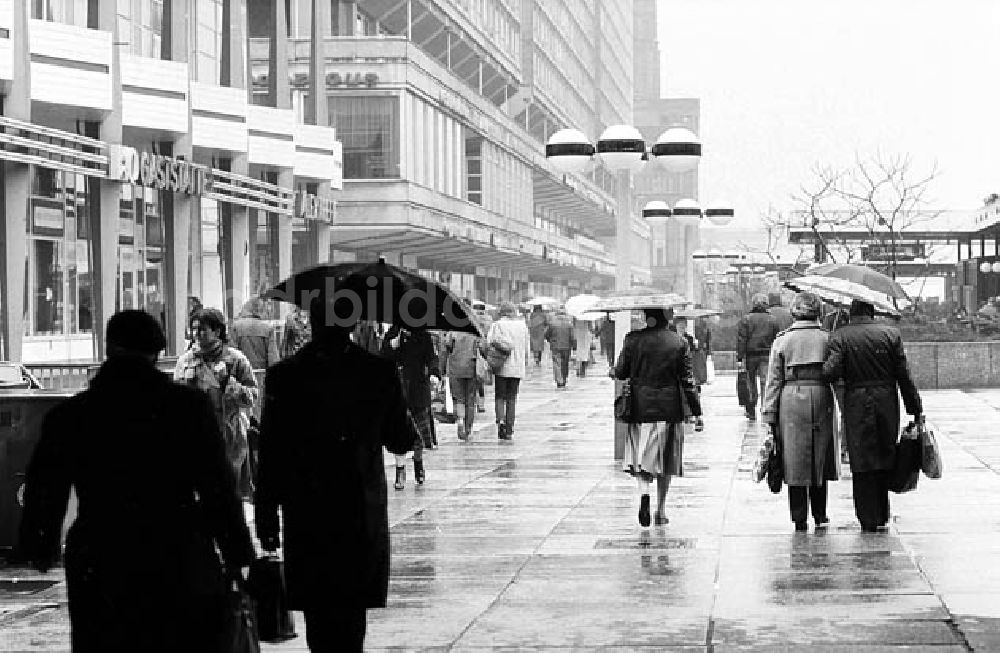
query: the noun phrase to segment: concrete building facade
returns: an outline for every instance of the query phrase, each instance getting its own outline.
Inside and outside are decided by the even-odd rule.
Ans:
[[[252,95],[247,54],[251,14],[276,14],[283,3],[239,0],[1,0],[0,5],[0,152],[3,198],[0,208],[3,238],[0,295],[0,359],[29,361],[90,360],[103,356],[102,327],[114,310],[142,307],[161,319],[168,335],[168,354],[182,348],[189,296],[234,315],[245,300],[293,271],[295,264],[326,261],[334,212],[333,191],[341,186],[341,153],[334,129],[317,120],[300,121],[279,90],[259,97]]]

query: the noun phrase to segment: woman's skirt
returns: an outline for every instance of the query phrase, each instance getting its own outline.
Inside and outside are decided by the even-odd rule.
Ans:
[[[647,474],[654,476],[683,476],[683,448],[684,432],[682,423],[654,422],[652,423],[629,424],[624,453],[623,470],[633,475]]]

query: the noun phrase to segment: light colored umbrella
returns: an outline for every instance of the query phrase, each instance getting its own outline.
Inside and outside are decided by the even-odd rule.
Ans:
[[[554,306],[559,304],[559,301],[551,297],[541,296],[530,299],[524,303],[527,305],[530,306]]]
[[[648,309],[665,309],[685,306],[690,303],[686,298],[674,293],[655,292],[657,293],[640,292],[636,294],[630,294],[626,291],[620,294],[603,298],[590,308],[591,312],[603,312],[608,313],[612,312]]]
[[[719,315],[723,314],[720,310],[703,308],[684,308],[675,310],[675,317],[684,317],[690,319],[695,319]]]
[[[900,314],[893,304],[893,299],[887,295],[876,291],[864,285],[841,278],[815,275],[807,275],[784,282],[785,287],[801,292],[812,292],[828,303],[843,307],[849,307],[854,299],[866,302],[874,306],[876,313],[898,318]]]
[[[566,312],[571,316],[577,319],[590,321],[599,319],[605,316],[600,312],[594,312],[590,310],[601,298],[599,296],[590,294],[581,294],[570,298],[566,301],[565,308]]]

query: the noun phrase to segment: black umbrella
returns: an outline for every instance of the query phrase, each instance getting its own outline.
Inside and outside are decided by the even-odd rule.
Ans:
[[[441,330],[470,332],[478,336],[483,335],[471,312],[455,294],[440,284],[379,259],[379,262],[355,262],[316,266],[293,275],[265,293],[264,298],[288,302],[307,309],[315,298],[321,298],[326,303],[329,319],[334,322],[342,321],[345,326],[350,326],[360,320],[395,324],[405,328],[425,328]]]

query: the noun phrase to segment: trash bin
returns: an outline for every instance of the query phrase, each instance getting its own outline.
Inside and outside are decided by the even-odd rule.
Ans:
[[[49,410],[74,394],[70,392],[33,389],[0,389],[0,557],[8,557],[17,542],[23,503],[24,484],[27,468],[35,446],[39,438],[42,420]],[[68,521],[76,510],[70,509],[67,514]]]

